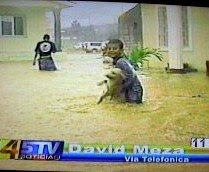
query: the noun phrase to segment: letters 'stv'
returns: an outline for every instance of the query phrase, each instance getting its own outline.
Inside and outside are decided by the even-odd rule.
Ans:
[[[148,170],[155,171],[175,169],[198,170],[206,171],[209,167],[209,77],[209,11],[208,7],[191,6],[190,4],[171,4],[147,2],[118,2],[92,1],[0,0],[0,130],[0,169],[4,170],[73,171],[130,171]],[[115,84],[118,75],[112,71],[120,67],[113,65],[114,58],[110,57],[111,51],[122,52],[119,57],[127,64],[121,75],[122,79]],[[127,101],[128,89],[132,89],[134,94],[139,87],[134,80],[141,84],[142,102],[132,103]],[[56,71],[39,70],[40,65],[52,65],[51,61],[56,67]],[[111,40],[120,40],[124,44],[118,49],[111,45]],[[40,55],[40,51],[47,52],[51,45],[56,47],[51,54]],[[104,93],[110,90],[114,93],[112,97]],[[46,33],[51,38],[46,41],[43,37]],[[104,99],[98,104],[98,100],[103,93]],[[124,93],[125,97],[121,97],[117,92]],[[125,86],[126,80],[130,81],[129,86]],[[37,52],[37,58],[33,59]]]

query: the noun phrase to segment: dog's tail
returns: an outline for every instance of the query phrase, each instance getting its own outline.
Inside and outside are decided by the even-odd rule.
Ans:
[[[96,84],[99,86],[103,85],[103,84],[107,83],[107,80],[104,80]]]

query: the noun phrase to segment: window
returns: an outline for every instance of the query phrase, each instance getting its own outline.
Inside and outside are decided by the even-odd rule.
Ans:
[[[91,46],[101,46],[101,43],[91,43]]]
[[[23,18],[21,17],[14,17],[14,35],[23,35]]]
[[[158,24],[159,36],[159,47],[163,48],[167,48],[168,46],[168,31],[167,16],[166,7],[164,6],[162,6],[158,8],[158,20],[159,26]]]
[[[15,16],[0,16],[0,35],[5,36],[9,36],[24,35],[24,21],[23,17]]]
[[[188,8],[186,7],[182,7],[182,31],[183,43],[183,47],[186,48],[190,47],[189,34],[189,27],[188,12]]]
[[[168,46],[168,29],[167,18],[166,7],[162,6],[158,8],[158,19],[159,27],[158,25],[159,31],[159,47],[163,48],[167,48]],[[191,44],[190,35],[190,31],[188,15],[188,7],[182,7],[182,36],[183,48],[190,48]]]

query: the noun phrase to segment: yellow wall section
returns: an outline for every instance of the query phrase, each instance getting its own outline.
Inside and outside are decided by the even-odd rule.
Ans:
[[[192,21],[193,37],[192,35],[193,43],[193,56],[191,56],[190,60],[192,64],[193,65],[197,66],[198,69],[206,71],[206,66],[205,64],[206,60],[209,60],[209,8],[205,8],[195,7],[196,8],[192,8]]]
[[[189,63],[192,67],[196,68],[200,71],[205,71],[206,69],[205,64],[206,60],[209,60],[209,8],[197,7],[190,7],[191,11],[191,16],[189,16],[190,21],[191,23],[190,28],[191,26],[191,45],[192,43],[191,49],[182,51],[183,63]],[[143,36],[143,41],[144,47],[147,47],[158,48],[158,19],[157,6],[152,4],[142,4],[142,8]],[[168,61],[168,51],[162,51],[162,52],[164,56],[164,62],[162,63],[157,60],[153,59],[149,61],[149,66],[154,68],[157,67],[165,67]]]
[[[143,43],[144,47],[158,48],[158,16],[157,9],[156,5],[148,4],[142,4],[142,14],[143,32]],[[168,54],[166,51],[162,51],[164,58],[163,62],[161,62],[157,59],[156,58],[152,58],[149,62],[149,67],[154,68],[163,68],[167,66],[168,58]]]
[[[45,15],[46,9],[42,8],[22,8],[4,7],[0,7],[0,15],[17,15],[24,16],[26,20],[26,28],[25,26],[26,31],[26,35],[22,36],[1,36],[0,39],[0,45],[1,49],[0,52],[4,54],[11,54],[24,52],[28,52],[33,53],[34,51],[35,46],[38,41],[42,40],[43,35],[46,33],[47,29],[47,24]]]

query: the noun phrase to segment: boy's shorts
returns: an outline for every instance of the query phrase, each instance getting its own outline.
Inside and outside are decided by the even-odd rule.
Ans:
[[[51,57],[46,57],[38,59],[39,65],[39,70],[53,71],[57,70],[57,69],[53,60]]]

